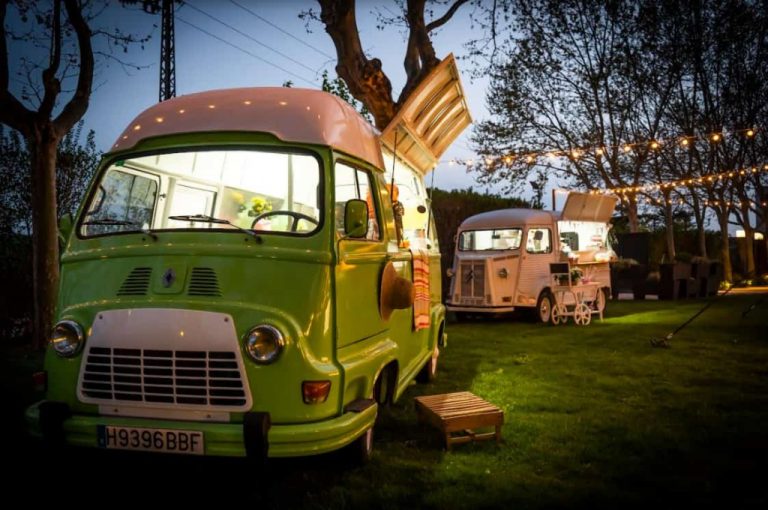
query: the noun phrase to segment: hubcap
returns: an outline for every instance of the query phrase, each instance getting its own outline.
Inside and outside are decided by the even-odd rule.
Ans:
[[[551,312],[549,299],[548,297],[544,297],[541,302],[539,311],[540,315],[541,322],[549,322]]]

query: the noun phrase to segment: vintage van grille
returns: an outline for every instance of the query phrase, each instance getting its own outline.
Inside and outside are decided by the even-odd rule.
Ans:
[[[132,270],[121,286],[117,293],[118,296],[135,296],[146,295],[149,286],[152,270],[150,267],[137,267]]]
[[[461,303],[471,305],[480,305],[484,304],[485,296],[485,261],[467,261],[461,263]]]
[[[190,282],[188,291],[188,295],[193,296],[210,296],[217,297],[221,296],[217,275],[213,269],[202,267],[194,267],[191,272]]]
[[[87,353],[85,369],[81,381],[82,395],[110,403],[123,402],[134,402],[233,407],[243,407],[246,403],[246,395],[235,352],[225,351],[184,351],[91,347]]]

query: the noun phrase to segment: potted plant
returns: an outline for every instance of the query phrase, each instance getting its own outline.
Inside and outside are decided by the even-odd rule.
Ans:
[[[579,268],[573,268],[569,274],[560,274],[556,275],[556,280],[558,285],[563,286],[569,285],[569,275],[570,273],[570,284],[577,285],[583,277],[583,271]]]

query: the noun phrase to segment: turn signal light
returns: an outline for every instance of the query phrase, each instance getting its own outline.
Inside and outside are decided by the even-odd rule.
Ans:
[[[304,381],[302,384],[302,394],[304,403],[309,405],[322,403],[326,401],[331,387],[331,381]]]

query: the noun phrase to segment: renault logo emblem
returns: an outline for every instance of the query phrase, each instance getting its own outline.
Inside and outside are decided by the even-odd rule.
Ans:
[[[162,277],[162,283],[165,288],[168,288],[172,286],[176,279],[176,274],[173,268],[168,268],[165,272]]]

